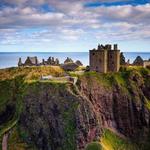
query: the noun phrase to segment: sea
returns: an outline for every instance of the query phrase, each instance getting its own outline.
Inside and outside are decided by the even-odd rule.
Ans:
[[[68,57],[72,59],[73,61],[80,60],[85,66],[88,65],[89,65],[89,53],[87,52],[0,52],[0,69],[5,68],[16,67],[18,63],[19,58],[21,58],[23,63],[24,63],[25,59],[29,56],[34,57],[32,56],[37,56],[39,61],[42,62],[42,58],[43,59],[47,60],[49,56],[60,59],[59,60],[62,64],[67,57]],[[146,60],[150,58],[150,52],[124,52],[124,55],[126,59],[126,62],[129,59],[131,63],[134,61],[137,56],[141,56],[144,60]]]

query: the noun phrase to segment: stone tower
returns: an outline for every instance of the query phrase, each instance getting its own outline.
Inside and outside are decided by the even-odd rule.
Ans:
[[[104,46],[102,45],[98,45],[97,51],[96,49],[90,50],[90,70],[93,71],[104,73],[111,72],[115,72],[119,71],[120,65],[120,50],[118,50],[117,44],[114,44],[114,47],[112,51],[112,46],[109,44],[108,44]]]
[[[19,58],[18,65],[18,66],[22,66],[23,64],[21,58]]]

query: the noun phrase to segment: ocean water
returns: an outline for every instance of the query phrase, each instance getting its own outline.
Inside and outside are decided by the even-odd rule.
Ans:
[[[79,60],[85,65],[89,65],[89,53],[87,52],[28,52],[24,53],[20,52],[0,52],[0,68],[6,68],[13,67],[17,66],[18,60],[20,56],[22,59],[23,64],[27,56],[37,56],[39,61],[42,61],[42,59],[48,59],[51,55],[51,57],[58,58],[60,61],[60,63],[63,63],[66,58],[69,57],[73,59],[74,61]],[[130,62],[133,62],[137,56],[140,56],[145,60],[150,58],[150,52],[124,52],[124,56],[126,57],[126,60],[130,59]]]

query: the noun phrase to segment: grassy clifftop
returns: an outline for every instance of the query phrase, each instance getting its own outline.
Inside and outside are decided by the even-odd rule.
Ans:
[[[43,76],[50,75],[58,77],[56,76],[62,76],[64,71],[58,66],[39,66],[37,67],[22,67],[12,68],[4,69],[0,69],[0,80],[5,80],[12,79],[18,76],[23,76],[26,80],[30,80],[39,79],[43,74]]]

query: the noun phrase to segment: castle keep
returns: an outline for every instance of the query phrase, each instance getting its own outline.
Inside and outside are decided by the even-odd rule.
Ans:
[[[114,46],[112,50],[112,45],[108,44],[107,45],[103,46],[105,45],[98,45],[98,48],[96,49],[90,50],[90,69],[91,71],[95,71],[103,73],[111,72],[115,72],[119,71],[120,65],[120,50],[118,50],[118,48],[117,44],[114,44]]]

